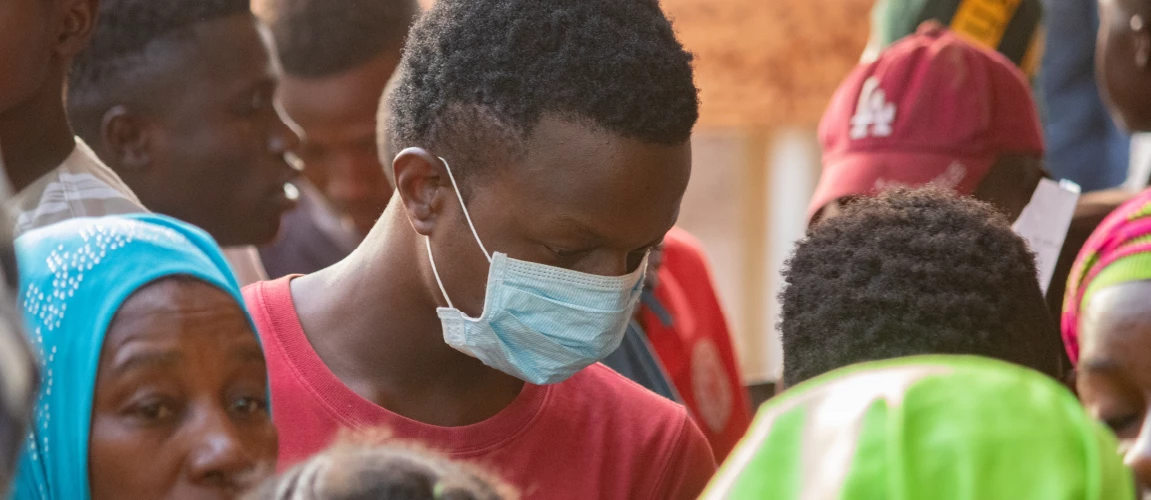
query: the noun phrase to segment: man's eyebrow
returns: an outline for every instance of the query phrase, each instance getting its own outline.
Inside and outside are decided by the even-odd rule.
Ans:
[[[595,242],[601,242],[605,240],[604,236],[597,232],[589,226],[578,220],[568,215],[561,215],[557,221],[578,232],[581,236],[586,238]]]

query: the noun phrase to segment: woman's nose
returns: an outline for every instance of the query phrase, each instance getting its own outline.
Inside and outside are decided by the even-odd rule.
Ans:
[[[227,415],[221,413],[216,415],[205,416],[202,423],[190,433],[189,442],[193,443],[187,460],[189,477],[192,483],[205,487],[227,489],[244,489],[259,480],[262,473],[271,473],[270,468],[264,472],[261,467],[269,465],[260,463],[258,454],[248,448],[241,436],[242,431]]]

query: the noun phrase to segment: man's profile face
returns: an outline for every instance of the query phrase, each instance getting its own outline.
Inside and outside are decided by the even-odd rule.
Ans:
[[[171,79],[170,92],[161,99],[164,112],[155,117],[158,132],[151,158],[153,165],[147,177],[125,175],[125,179],[149,209],[201,226],[225,246],[269,243],[277,234],[283,213],[295,206],[285,195],[284,185],[296,175],[283,156],[299,139],[281,119],[273,103],[278,75],[265,42],[251,14],[240,14],[202,23],[195,27],[195,39],[188,48],[177,51],[164,78]]]
[[[636,270],[649,250],[657,246],[677,219],[680,202],[690,176],[691,162],[690,143],[669,146],[646,143],[588,126],[545,116],[526,141],[526,152],[512,163],[483,173],[472,173],[465,183],[468,207],[477,232],[489,252],[504,252],[513,258],[603,276],[620,276]],[[433,243],[436,264],[449,296],[466,313],[478,316],[483,304],[488,265],[456,203],[450,203],[438,217]],[[446,158],[456,170],[468,159]]]

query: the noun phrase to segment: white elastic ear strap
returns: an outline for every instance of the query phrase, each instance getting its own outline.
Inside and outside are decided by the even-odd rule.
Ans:
[[[464,214],[474,237],[490,264],[492,259],[490,254],[486,249],[475,228],[469,212],[464,201],[460,190],[452,172],[449,164],[444,158],[440,157],[439,158],[444,164]]]
[[[436,266],[430,245],[430,239],[425,235],[425,244],[428,254],[430,263],[439,288],[449,307],[455,309],[444,287]]]

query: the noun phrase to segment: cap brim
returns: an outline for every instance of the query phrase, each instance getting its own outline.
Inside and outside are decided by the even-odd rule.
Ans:
[[[914,187],[935,184],[964,195],[971,195],[995,161],[994,155],[964,156],[922,153],[889,152],[856,153],[825,159],[823,171],[818,185],[807,210],[808,222],[832,201],[846,197],[874,195],[883,190],[901,186]]]

